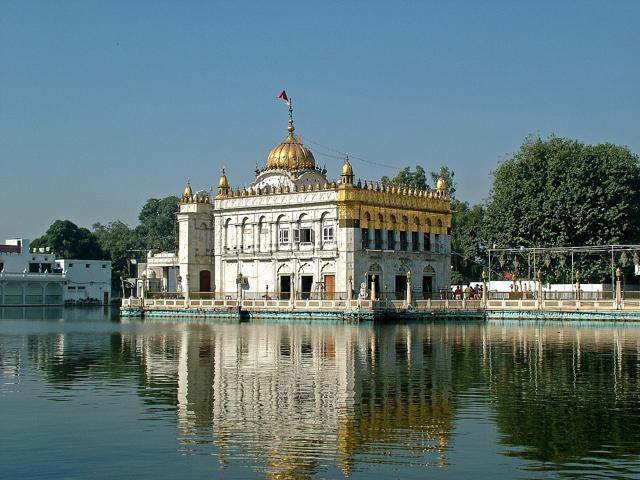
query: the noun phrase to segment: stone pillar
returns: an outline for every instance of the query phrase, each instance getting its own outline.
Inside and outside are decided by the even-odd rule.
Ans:
[[[536,277],[537,281],[537,296],[536,294],[537,305],[538,309],[543,309],[544,304],[542,282],[542,274],[541,270],[538,270]]]
[[[576,308],[580,306],[580,275],[578,271],[575,272],[575,277],[576,281],[575,286]]]
[[[315,250],[321,250],[322,248],[322,222],[319,220],[315,220],[314,223],[314,229],[313,227],[314,235],[314,246]]]
[[[254,253],[259,252],[259,235],[258,224],[253,224],[252,226],[253,238],[252,246],[252,250]]]
[[[278,240],[277,235],[278,235],[277,230],[277,224],[273,222],[269,223],[269,252],[272,253],[278,249],[277,244]]]
[[[481,301],[482,308],[486,309],[487,307],[488,294],[487,289],[487,274],[486,270],[483,269],[482,274],[483,289],[482,290],[482,303]]]
[[[290,297],[290,301],[291,309],[295,307],[296,285],[296,280],[295,269],[292,272],[291,276]],[[295,263],[294,266],[295,267]]]
[[[412,278],[411,271],[407,271],[407,280],[406,299],[407,307],[411,305],[412,305]]]
[[[353,296],[353,280],[351,276],[349,276],[347,284],[347,300],[350,301],[352,300]],[[3,290],[3,296],[4,294],[4,288]]]
[[[376,293],[375,280],[376,276],[374,273],[371,278],[371,282],[370,297],[371,300],[375,300],[376,298]]]
[[[243,242],[243,232],[242,225],[238,224],[236,226],[236,241],[235,243],[236,251],[240,251],[242,250]]]

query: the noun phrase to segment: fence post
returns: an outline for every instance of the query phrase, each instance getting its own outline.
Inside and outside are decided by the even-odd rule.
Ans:
[[[486,309],[487,307],[488,292],[487,291],[487,274],[486,270],[483,269],[482,274],[483,287],[482,292],[482,300],[481,304],[482,308]]]
[[[543,309],[543,301],[542,280],[542,273],[540,269],[537,272],[536,277],[537,281],[536,290],[537,290],[536,299],[537,300],[536,305],[537,309]]]
[[[617,267],[615,272],[616,274],[616,284],[615,299],[616,309],[621,309],[623,305],[622,304],[622,298],[621,275],[621,271],[620,267]]]

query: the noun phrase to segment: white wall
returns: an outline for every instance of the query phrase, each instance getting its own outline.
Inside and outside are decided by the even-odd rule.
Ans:
[[[55,266],[55,256],[51,253],[33,253],[29,251],[30,240],[26,239],[7,239],[4,244],[16,246],[20,244],[21,248],[20,253],[6,253],[0,252],[0,263],[3,264],[0,272],[9,273],[18,273],[29,272],[29,263],[48,264]]]
[[[102,303],[104,299],[104,293],[108,293],[108,300],[111,300],[111,273],[112,269],[110,261],[92,260],[61,259],[55,261],[65,274],[67,282],[65,286],[64,296],[65,300],[77,300],[96,299]]]

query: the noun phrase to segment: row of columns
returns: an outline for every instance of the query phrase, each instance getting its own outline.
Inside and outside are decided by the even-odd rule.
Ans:
[[[271,253],[275,251],[291,251],[300,249],[300,243],[295,243],[293,238],[295,228],[300,229],[300,223],[287,223],[288,227],[289,241],[285,248],[281,249],[279,238],[280,224],[277,222],[266,222],[259,224],[252,224],[248,226],[251,228],[251,242],[250,246],[245,240],[247,225],[235,224],[235,247],[241,251],[248,251],[251,246],[251,251],[256,252]],[[323,222],[320,220],[313,220],[311,228],[314,236],[312,243],[315,250],[319,250],[323,248]],[[229,237],[229,230],[234,226],[226,226],[223,238],[223,251],[232,246]],[[268,226],[266,250],[262,244],[263,229],[267,224]],[[330,224],[334,227],[334,240],[332,243],[336,242],[335,237],[336,233],[334,223]]]
[[[434,234],[426,232],[418,232],[418,246],[417,251],[444,252],[448,250],[447,245],[445,245],[446,239],[446,235]],[[381,229],[370,229],[366,229],[368,236],[368,241],[369,249],[376,249],[375,244],[375,234],[376,230],[381,232],[381,250],[391,250],[388,240],[388,234],[389,230]],[[400,234],[400,230],[393,230],[394,234],[394,246],[393,250],[401,250]],[[413,241],[412,234],[416,232],[406,231],[407,245],[406,251],[413,251]],[[425,233],[430,236],[430,249],[425,251],[424,238]]]
[[[26,299],[27,297],[27,287],[33,283],[27,282],[20,282],[21,288],[21,305],[27,305]],[[5,305],[6,289],[10,282],[0,282],[0,305]],[[43,282],[39,284],[42,290],[41,297],[42,305],[46,305],[46,293],[47,287],[49,282]]]

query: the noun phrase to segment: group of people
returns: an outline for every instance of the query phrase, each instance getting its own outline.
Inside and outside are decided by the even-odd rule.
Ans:
[[[469,285],[465,286],[464,291],[461,289],[460,285],[456,286],[455,290],[453,291],[454,299],[459,300],[463,299],[470,300],[478,300],[482,299],[482,294],[483,286],[477,283],[474,288]]]

